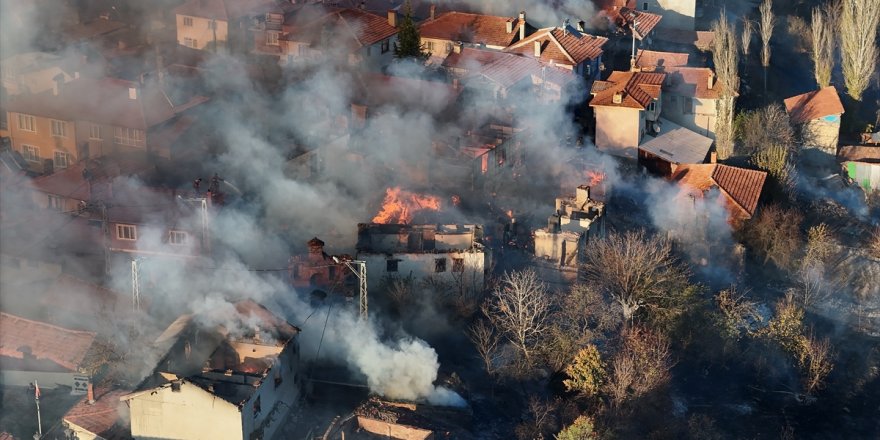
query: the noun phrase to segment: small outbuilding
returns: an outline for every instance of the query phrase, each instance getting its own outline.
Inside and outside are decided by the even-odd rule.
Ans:
[[[844,112],[843,106],[835,87],[829,86],[818,90],[784,99],[784,103],[792,124],[799,128],[804,147],[818,149],[832,155],[836,153],[838,143],[841,120],[841,116]]]

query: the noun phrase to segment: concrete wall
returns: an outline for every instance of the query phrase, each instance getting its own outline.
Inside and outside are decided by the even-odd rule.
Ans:
[[[613,107],[594,107],[596,122],[596,136],[595,143],[598,149],[614,155],[635,159],[637,158],[637,148],[640,142],[641,135],[644,130],[644,119],[641,110],[629,108]]]
[[[188,16],[176,15],[177,41],[179,45],[185,45],[186,38],[190,38],[196,41],[194,49],[206,49],[214,40],[224,45],[228,40],[228,22],[221,20],[216,20],[216,32],[210,28],[211,19],[196,17],[187,17],[192,19],[192,26],[184,26],[184,19]]]
[[[183,382],[179,391],[173,391],[169,385],[152,391],[144,392],[130,399],[131,425],[131,434],[136,439],[145,439],[240,440],[244,439],[242,428],[242,414],[236,406],[191,383]]]
[[[841,121],[840,115],[833,115],[826,117],[813,120],[806,123],[801,126],[801,134],[804,146],[808,148],[816,148],[832,155],[836,155]]]
[[[476,289],[482,289],[484,281],[484,271],[488,263],[486,254],[480,250],[471,252],[423,253],[373,254],[359,253],[356,258],[366,261],[368,279],[377,280],[368,286],[374,289],[383,287],[377,282],[387,277],[412,277],[417,280],[429,277],[445,282],[455,284],[464,283],[465,287],[475,286]],[[446,259],[446,267],[444,272],[435,272],[436,259]],[[454,259],[462,259],[463,271],[454,273]],[[396,272],[388,272],[388,260],[398,260]]]
[[[359,427],[370,433],[386,438],[401,440],[430,440],[435,438],[432,431],[383,421],[362,416],[358,416],[357,419]]]
[[[577,256],[580,239],[579,234],[569,233],[550,233],[542,229],[535,231],[534,239],[535,253],[536,257],[548,260],[557,266],[565,266],[574,267],[577,263]]]
[[[686,96],[667,93],[663,94],[664,107],[663,108],[663,117],[681,126],[714,140],[715,138],[715,129],[717,114],[717,100],[711,99],[703,99],[693,98]],[[690,108],[690,112],[685,111],[686,106]]]
[[[695,30],[696,0],[637,0],[636,7],[639,11],[646,10],[651,13],[659,14],[663,16],[662,20],[657,24],[658,28],[666,28],[688,30]],[[644,8],[647,3],[647,9]]]

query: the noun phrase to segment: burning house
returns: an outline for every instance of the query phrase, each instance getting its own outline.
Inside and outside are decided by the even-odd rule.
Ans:
[[[482,289],[485,274],[490,264],[490,253],[482,245],[483,230],[481,225],[427,225],[381,224],[358,224],[357,259],[365,261],[367,273],[372,279],[380,278],[391,279],[400,277],[420,280],[429,279],[467,288],[472,288],[478,291]]]
[[[156,348],[165,352],[154,372],[131,393],[120,398],[128,404],[131,416],[131,436],[137,439],[167,438],[184,439],[235,439],[272,438],[300,396],[302,379],[299,364],[298,329],[251,300],[228,304],[228,309],[216,309],[209,315],[183,315],[171,324],[155,341]]]
[[[590,198],[590,186],[582,185],[577,187],[575,195],[557,198],[555,204],[555,213],[548,218],[548,227],[535,230],[534,237],[535,256],[541,258],[552,261],[562,267],[577,267],[579,254],[586,250],[586,245],[590,237],[603,237],[605,233],[605,221],[604,216],[605,204]]]
[[[351,284],[353,283],[351,273],[340,261],[352,259],[349,255],[331,256],[324,252],[324,242],[316,237],[308,241],[308,253],[304,255],[296,255],[291,257],[289,261],[289,277],[290,283],[296,290],[303,290],[315,294],[320,290],[323,294],[335,292],[342,292],[349,296]]]

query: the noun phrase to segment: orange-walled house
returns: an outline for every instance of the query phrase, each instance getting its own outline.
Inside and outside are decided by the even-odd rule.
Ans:
[[[597,148],[610,154],[633,159],[637,158],[638,148],[651,126],[659,120],[661,109],[661,87],[665,78],[665,73],[646,73],[631,71],[615,71],[604,81],[597,80],[593,83],[591,92],[593,96],[589,105],[594,109],[596,130],[595,143]]]

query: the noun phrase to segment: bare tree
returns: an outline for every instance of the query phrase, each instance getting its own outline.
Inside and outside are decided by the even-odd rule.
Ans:
[[[491,325],[482,320],[480,320],[469,328],[468,333],[468,337],[475,347],[487,373],[492,376],[496,371],[496,366],[500,358],[499,346],[500,342],[500,338]]]
[[[804,243],[800,227],[803,217],[798,211],[781,207],[777,205],[769,205],[762,209],[756,218],[749,224],[745,238],[751,249],[763,257],[765,262],[773,261],[777,267],[784,269],[796,269],[795,265],[797,258],[798,251]]]
[[[776,21],[775,17],[772,11],[772,0],[764,0],[759,8],[760,13],[759,32],[762,43],[761,61],[764,68],[764,88],[766,92],[767,84],[766,77],[771,58],[770,41]]]
[[[833,353],[829,340],[825,338],[819,341],[812,332],[809,336],[804,336],[801,341],[801,349],[799,357],[799,362],[802,372],[802,380],[805,394],[810,394],[821,389],[824,385],[824,380],[832,370],[834,366],[833,361]]]
[[[687,282],[687,270],[673,255],[670,241],[657,237],[646,237],[644,231],[621,234],[612,234],[604,240],[595,242],[591,251],[586,254],[583,270],[585,280],[599,292],[612,298],[621,306],[624,321],[631,323],[636,312],[642,308],[651,309],[663,304],[667,306],[670,298],[682,293]]]
[[[863,92],[867,89],[878,62],[877,28],[880,23],[880,2],[876,1],[852,0],[843,0],[839,24],[840,43],[842,67],[847,93],[856,101],[861,101]]]
[[[719,19],[713,23],[712,29],[714,33],[713,48],[713,60],[716,72],[721,89],[721,95],[718,101],[718,117],[716,121],[716,151],[720,160],[725,160],[733,154],[734,138],[734,121],[735,101],[739,88],[738,59],[737,41],[734,26],[727,21],[726,11],[722,9]]]
[[[790,123],[790,119],[782,104],[774,103],[760,109],[741,113],[737,119],[737,138],[742,149],[741,154],[754,154],[770,145],[777,145],[787,150],[792,149],[796,141],[795,133]],[[784,166],[784,162],[779,165]]]
[[[814,75],[819,88],[823,88],[829,86],[834,65],[834,44],[833,23],[834,25],[833,7],[828,3],[821,6],[814,7],[812,11],[811,45],[812,49],[811,52],[814,69]]]
[[[489,300],[483,305],[483,311],[493,324],[522,354],[527,364],[531,363],[532,350],[538,340],[548,329],[548,319],[551,309],[551,301],[545,286],[538,278],[537,274],[532,270],[505,273],[500,280],[499,285],[492,291]]]
[[[748,333],[752,323],[756,322],[760,322],[762,318],[758,311],[756,303],[752,301],[743,293],[738,292],[735,286],[731,287],[720,292],[716,295],[715,300],[719,310],[716,320],[717,324],[720,329],[723,336],[727,339],[734,340],[738,340],[744,335]]]
[[[640,397],[668,382],[671,376],[670,371],[674,364],[669,341],[666,337],[661,334],[643,328],[635,327],[626,330],[622,336],[621,345],[612,362],[611,369],[605,389],[611,398],[612,404],[616,407],[628,399]]]
[[[744,56],[747,58],[749,54],[751,42],[754,32],[754,22],[746,17],[743,17],[743,25],[741,37],[742,51]]]
[[[557,398],[550,400],[543,400],[533,396],[529,400],[527,411],[524,418],[524,422],[519,424],[515,429],[516,439],[525,440],[542,439],[547,438],[550,434],[558,429],[556,414],[562,404],[561,398]]]

